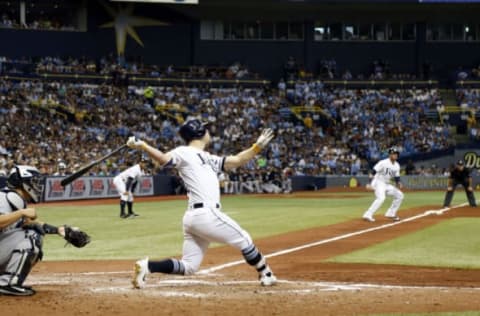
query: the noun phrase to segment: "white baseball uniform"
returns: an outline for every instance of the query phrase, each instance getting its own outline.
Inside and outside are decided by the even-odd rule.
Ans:
[[[125,170],[113,178],[113,182],[117,190],[120,195],[121,200],[128,202],[133,202],[133,194],[134,184],[137,183],[144,174],[144,173],[139,164],[137,164]],[[132,178],[130,188],[128,188],[128,195],[124,195],[123,193],[127,192],[127,182],[129,178]]]
[[[198,270],[203,259],[210,242],[215,242],[227,244],[241,250],[246,249],[253,244],[250,235],[244,230],[232,219],[221,211],[220,196],[220,189],[218,175],[222,170],[226,158],[213,155],[205,151],[189,146],[180,146],[170,152],[172,158],[166,165],[173,165],[178,171],[187,190],[188,200],[188,207],[183,218],[183,224],[184,238],[182,262],[185,267],[185,275],[192,274]]]
[[[368,210],[363,215],[364,218],[372,218],[373,214],[380,208],[384,201],[387,194],[394,197],[390,208],[386,211],[385,216],[391,217],[395,217],[398,210],[404,197],[403,193],[395,186],[391,184],[391,179],[400,176],[400,166],[397,161],[393,162],[388,158],[378,161],[374,168],[375,174],[370,186],[374,189],[376,198]]]

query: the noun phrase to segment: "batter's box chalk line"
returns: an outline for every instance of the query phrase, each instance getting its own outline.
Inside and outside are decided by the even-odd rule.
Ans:
[[[97,293],[137,293],[148,296],[169,297],[186,297],[197,298],[215,296],[222,294],[226,296],[232,294],[228,291],[224,291],[218,287],[226,286],[230,287],[235,286],[240,287],[246,285],[245,292],[252,292],[252,285],[258,286],[255,290],[255,294],[281,295],[288,294],[311,295],[320,292],[349,291],[377,290],[382,289],[415,290],[417,289],[421,290],[448,291],[453,289],[449,287],[439,286],[416,286],[373,284],[325,282],[307,281],[279,280],[279,284],[271,287],[261,287],[257,281],[209,281],[188,279],[182,280],[163,280],[156,283],[146,285],[144,289],[140,290],[131,288],[131,286],[105,287],[99,287],[91,288],[90,291]],[[480,288],[464,287],[455,287],[456,290],[480,291]],[[203,287],[186,291],[184,287],[192,287],[190,286]],[[172,287],[177,288],[179,290],[172,290]]]

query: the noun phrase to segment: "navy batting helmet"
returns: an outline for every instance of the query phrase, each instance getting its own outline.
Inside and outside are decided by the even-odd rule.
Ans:
[[[388,149],[388,154],[395,154],[399,155],[399,152],[397,148],[396,147],[392,147]]]
[[[200,139],[205,135],[207,130],[206,126],[207,124],[200,121],[200,120],[196,119],[192,119],[184,123],[180,128],[179,133],[186,143],[188,143],[193,140],[196,139]]]

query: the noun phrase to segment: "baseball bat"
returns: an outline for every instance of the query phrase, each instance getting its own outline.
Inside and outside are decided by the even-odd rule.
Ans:
[[[72,174],[61,180],[61,185],[65,187],[66,186],[74,181],[86,173],[92,168],[96,165],[100,163],[127,147],[127,145],[123,144],[109,153],[98,159],[93,161],[74,172]]]

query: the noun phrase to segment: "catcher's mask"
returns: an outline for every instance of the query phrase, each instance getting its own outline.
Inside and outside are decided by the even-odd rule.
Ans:
[[[38,169],[32,166],[24,165],[16,165],[10,172],[9,176],[7,180],[7,186],[12,189],[20,189],[27,193],[28,197],[30,198],[30,202],[37,203],[41,200],[42,195],[44,186],[44,176],[42,176]]]
[[[195,139],[200,139],[205,135],[207,131],[207,127],[208,123],[201,122],[201,121],[197,119],[193,119],[184,123],[180,128],[179,133],[182,138],[187,144],[191,141]]]

